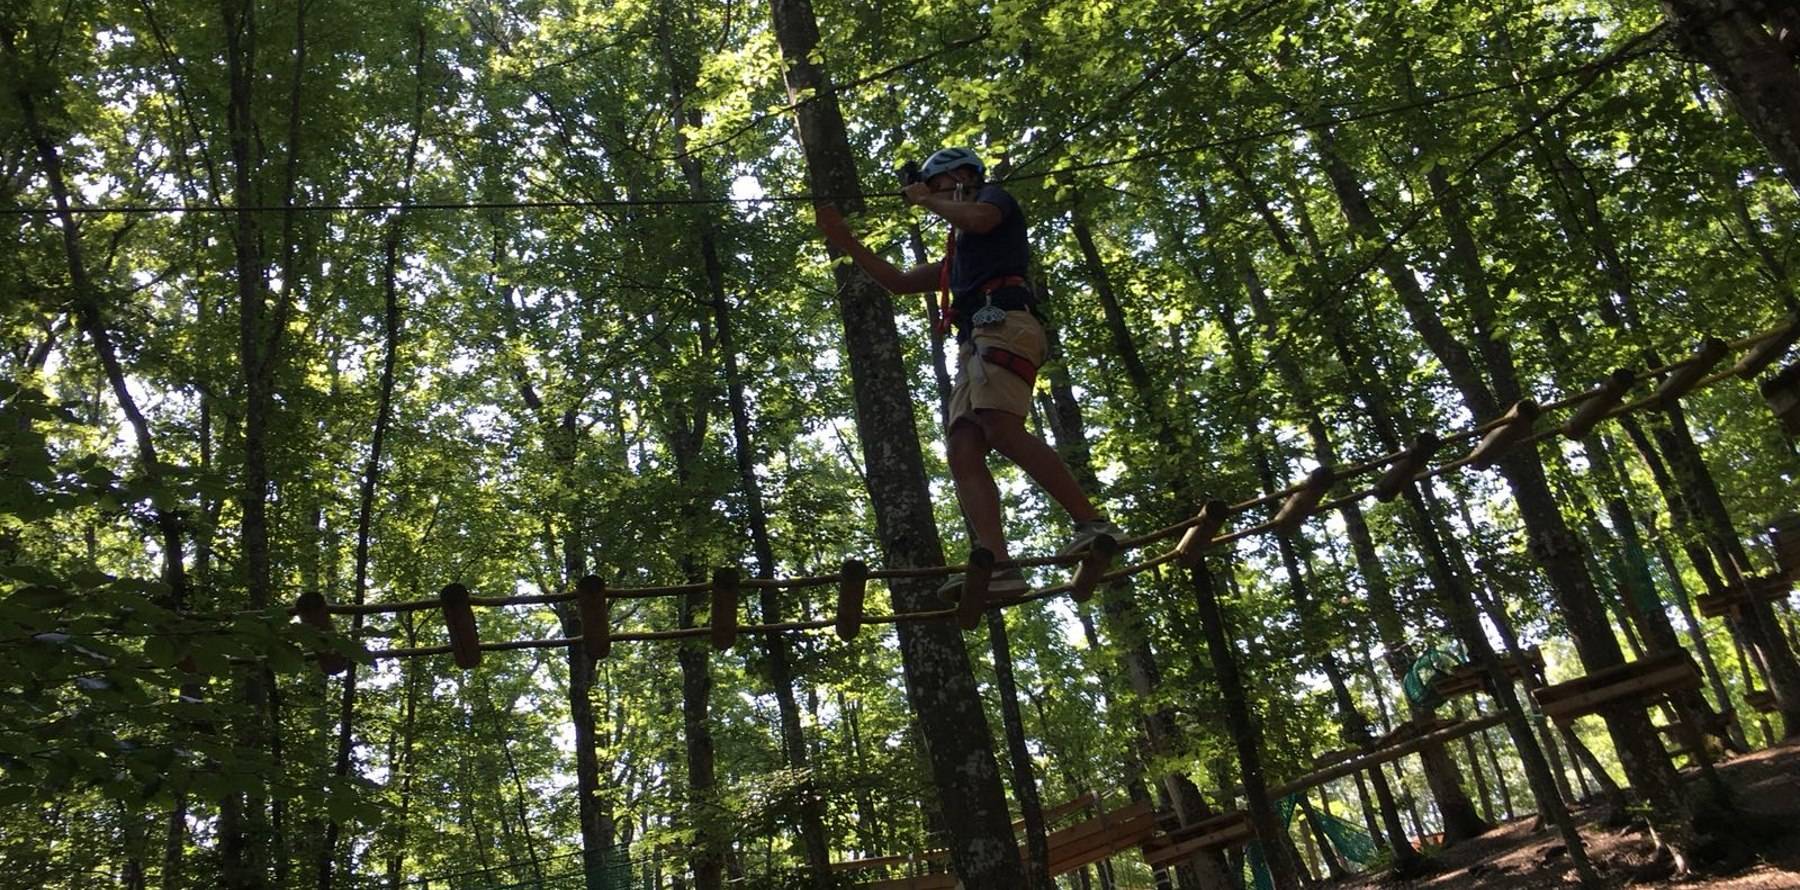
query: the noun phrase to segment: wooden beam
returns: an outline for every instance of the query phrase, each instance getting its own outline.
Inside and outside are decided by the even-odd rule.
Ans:
[[[846,641],[853,639],[859,632],[862,625],[868,575],[868,566],[860,560],[851,558],[845,560],[842,565],[838,590],[838,604],[835,630],[840,639]]]
[[[1205,552],[1230,516],[1230,508],[1223,500],[1214,499],[1207,502],[1202,509],[1195,524],[1188,529],[1177,546],[1178,561],[1184,568],[1192,568],[1200,564]]]
[[[1701,687],[1701,677],[1685,651],[1668,653],[1605,669],[1565,683],[1535,690],[1533,695],[1542,713],[1561,724],[1619,701]]]
[[[1566,438],[1578,440],[1584,437],[1620,404],[1637,379],[1635,372],[1629,369],[1615,369],[1590,397],[1565,421],[1560,430]]]
[[[1383,503],[1393,500],[1425,467],[1432,457],[1443,445],[1442,439],[1434,433],[1426,432],[1417,436],[1412,446],[1399,458],[1389,465],[1373,486],[1376,498]]]
[[[1659,409],[1667,407],[1689,393],[1730,351],[1729,343],[1716,337],[1709,337],[1702,341],[1686,363],[1669,374],[1658,387],[1653,397],[1652,404]]]
[[[1071,596],[1078,603],[1084,603],[1090,599],[1098,582],[1105,573],[1118,550],[1118,542],[1110,535],[1100,535],[1093,540],[1078,566],[1071,585]]]
[[[470,593],[461,583],[450,583],[439,592],[440,605],[444,616],[454,661],[461,669],[472,669],[480,663],[482,649],[475,620],[470,602]]]
[[[606,594],[605,580],[596,575],[588,574],[577,581],[577,597],[584,647],[590,658],[603,659],[609,656],[611,647],[610,622],[610,608]]]
[[[1526,398],[1514,404],[1495,427],[1490,429],[1466,459],[1469,464],[1479,469],[1485,469],[1494,465],[1503,454],[1529,435],[1540,412],[1538,404]]]
[[[711,611],[709,616],[710,640],[715,650],[723,651],[730,648],[735,642],[738,629],[738,606],[740,590],[740,571],[735,565],[716,568],[712,577]]]

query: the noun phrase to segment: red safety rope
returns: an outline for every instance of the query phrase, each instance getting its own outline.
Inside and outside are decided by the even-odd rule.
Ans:
[[[949,227],[944,257],[940,269],[939,283],[940,291],[939,317],[935,326],[936,333],[941,336],[946,336],[954,328],[955,314],[950,287],[951,268],[955,254],[956,231],[954,227]]]

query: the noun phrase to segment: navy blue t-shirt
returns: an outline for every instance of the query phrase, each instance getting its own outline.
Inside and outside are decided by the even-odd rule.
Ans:
[[[1002,215],[1000,223],[990,231],[980,234],[958,230],[949,281],[957,310],[965,317],[983,304],[980,286],[994,278],[1008,276],[1026,276],[1031,257],[1025,220],[1018,202],[998,185],[990,184],[981,187],[976,200],[999,208]]]

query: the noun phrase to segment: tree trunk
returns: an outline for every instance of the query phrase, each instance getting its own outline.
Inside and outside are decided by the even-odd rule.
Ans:
[[[377,406],[368,454],[360,481],[352,602],[359,606],[366,601],[374,504],[384,453],[384,444],[391,418],[401,327],[401,313],[398,296],[398,271],[405,213],[400,213],[389,221],[385,238],[381,279],[384,298],[382,362],[377,395]],[[359,665],[350,659],[341,680],[337,741],[333,775],[340,780],[349,777],[352,766],[353,732]],[[415,87],[414,113],[400,192],[402,202],[410,199],[410,185],[416,166],[424,106],[424,65],[426,49],[426,33],[422,16],[415,29],[414,53]],[[341,827],[337,819],[328,817],[317,862],[318,890],[330,890]],[[351,616],[349,638],[360,639],[365,617],[360,611]]]
[[[728,818],[719,803],[715,773],[714,745],[708,719],[708,703],[712,686],[706,639],[696,637],[682,640],[677,654],[682,680],[682,704],[688,787],[688,817],[695,839],[689,859],[697,890],[723,890],[723,851],[719,835]],[[707,604],[709,597],[705,591],[686,594],[682,600],[679,627],[696,627],[695,617]],[[697,580],[701,574],[689,561],[689,581]]]
[[[1367,720],[1355,706],[1338,661],[1328,645],[1322,646],[1302,635],[1306,657],[1317,663],[1328,679],[1336,705],[1342,739],[1358,749],[1373,743]],[[1302,628],[1316,626],[1319,622],[1297,550],[1295,536],[1279,535],[1276,544],[1287,579],[1289,593]],[[1250,378],[1252,359],[1229,306],[1218,306],[1217,311],[1237,373],[1238,394],[1245,397],[1254,391],[1255,381]],[[1259,423],[1252,424],[1248,446],[1265,495],[1274,495],[1280,488]],[[1394,797],[1382,772],[1371,772],[1370,778],[1388,837],[1405,837]],[[1304,390],[1296,390],[1301,414],[1313,418],[1309,424],[1316,453],[1324,466],[1336,466],[1335,456],[1315,413],[1311,411]],[[1416,851],[1406,844],[1393,847],[1395,873],[1406,876],[1420,866]],[[1248,261],[1241,258],[1239,264],[1254,305],[1267,309],[1261,285]],[[1298,372],[1288,368],[1284,373],[1292,384]]]
[[[1381,563],[1362,509],[1352,501],[1340,508],[1355,559],[1369,598],[1371,612],[1386,655],[1386,662],[1396,681],[1404,678],[1410,667],[1406,637],[1389,578]],[[1439,811],[1446,814],[1445,846],[1479,835],[1493,827],[1479,817],[1464,791],[1454,762],[1441,745],[1433,745],[1420,751],[1421,764]],[[1300,399],[1299,410],[1306,418],[1316,460],[1323,466],[1338,465],[1335,447],[1311,403],[1310,388],[1294,357],[1284,350],[1275,356],[1274,364],[1289,389]],[[1270,334],[1280,329],[1260,278],[1248,258],[1240,257],[1240,269],[1258,326]],[[1396,861],[1403,873],[1412,858],[1411,852],[1395,846]],[[1408,702],[1409,711],[1415,720],[1430,715]],[[1397,817],[1389,827],[1389,835],[1398,827]],[[1377,795],[1384,790],[1377,784]]]
[[[1795,21],[1792,12],[1782,13],[1783,3],[1741,4],[1720,0],[1662,0],[1661,6],[1682,47],[1705,63],[1731,98],[1741,117],[1768,151],[1796,194],[1800,194],[1800,67],[1792,48]]]
[[[1401,513],[1423,556],[1427,573],[1438,592],[1438,600],[1451,628],[1488,680],[1489,691],[1502,713],[1538,805],[1540,814],[1555,826],[1571,856],[1571,863],[1584,886],[1599,885],[1561,791],[1560,768],[1553,773],[1509,678],[1479,623],[1477,612],[1479,587],[1471,582],[1466,559],[1454,537],[1440,534],[1430,507],[1431,488],[1414,483],[1403,487],[1401,494],[1408,508]],[[1413,431],[1403,429],[1385,406],[1393,402],[1368,357],[1353,348],[1341,327],[1335,324],[1329,337],[1342,367],[1347,371],[1353,390],[1362,393],[1370,408],[1377,436],[1385,449],[1395,452]],[[1504,611],[1495,607],[1487,610],[1500,632],[1508,657],[1523,669],[1527,664]]]
[[[1556,596],[1584,667],[1591,672],[1625,663],[1586,566],[1584,543],[1568,529],[1549,487],[1536,447],[1512,450],[1499,458],[1498,465],[1511,490],[1531,538],[1528,547]],[[1433,300],[1427,299],[1411,267],[1388,247],[1357,177],[1336,153],[1329,130],[1317,134],[1328,177],[1361,244],[1383,252],[1379,263],[1419,333],[1447,371],[1471,413],[1482,421],[1501,415],[1500,395],[1519,392],[1516,375],[1496,349],[1485,351],[1498,388],[1491,391],[1478,372],[1468,348],[1447,329]],[[1659,843],[1672,855],[1678,872],[1685,872],[1696,840],[1692,816],[1679,781],[1640,702],[1612,704],[1600,711],[1635,790],[1647,804],[1649,821]],[[1455,230],[1461,214],[1453,195],[1447,193],[1438,204]],[[1453,248],[1462,252],[1461,236],[1453,235]],[[1477,320],[1476,335],[1487,341]],[[1470,301],[1480,309],[1482,300]]]
[[[898,632],[907,690],[921,729],[950,836],[951,859],[965,890],[1011,890],[1022,885],[1023,877],[986,720],[961,635],[948,623],[901,623]],[[859,438],[885,563],[893,568],[944,565],[919,446],[890,298],[865,273],[844,265],[835,266],[839,309],[854,390]],[[812,194],[829,195],[846,214],[861,211],[860,188],[846,129],[831,82],[815,59],[819,29],[809,0],[771,0],[771,12],[790,96],[810,98],[795,109]],[[890,586],[896,612],[936,608],[931,579],[901,581]]]
[[[1272,880],[1278,890],[1293,886],[1296,879],[1284,847],[1275,842],[1279,826],[1263,773],[1260,736],[1237,665],[1237,657],[1219,609],[1211,570],[1203,563],[1190,571],[1190,581],[1203,634],[1225,705],[1227,728],[1238,756],[1249,817],[1265,849]],[[1078,213],[1070,221],[1085,260],[1088,274],[1103,310],[1117,355],[1134,390],[1140,409],[1157,430],[1163,457],[1172,462],[1184,457],[1177,452],[1183,439],[1174,426],[1136,346],[1088,225]],[[1172,773],[1164,779],[1179,809],[1186,798],[1199,796],[1187,777]],[[1190,506],[1204,501],[1203,493],[1193,490],[1192,478],[1184,474],[1178,477],[1176,503]],[[1210,872],[1221,871],[1217,858],[1196,857],[1195,866]],[[1173,738],[1167,730],[1151,729],[1151,738]],[[1183,824],[1192,824],[1188,815],[1183,814]],[[1193,811],[1205,814],[1203,803]],[[1203,884],[1214,879],[1202,873]]]
[[[1023,724],[1013,672],[1013,663],[1005,621],[1005,609],[989,609],[986,617],[994,656],[994,666],[1012,771],[1013,790],[1025,824],[1028,855],[1024,863],[1027,890],[1054,890],[1045,825],[1035,774]]]
[[[1318,812],[1313,807],[1306,794],[1302,792],[1298,797],[1297,804],[1315,842],[1320,857],[1326,867],[1330,879],[1334,881],[1343,879],[1349,876],[1349,871],[1333,847],[1329,838],[1322,826]]]

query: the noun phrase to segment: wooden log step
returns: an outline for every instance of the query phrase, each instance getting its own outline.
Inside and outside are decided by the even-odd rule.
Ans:
[[[1167,835],[1147,842],[1143,847],[1144,860],[1153,868],[1184,860],[1200,852],[1232,846],[1248,840],[1255,834],[1246,815],[1243,811],[1233,811],[1186,828],[1183,832],[1200,832],[1179,841]]]
[[[1601,384],[1592,397],[1585,401],[1565,422],[1559,431],[1567,438],[1579,440],[1584,437],[1615,408],[1622,402],[1625,395],[1636,382],[1636,374],[1632,370],[1620,368],[1614,371]]]
[[[1800,313],[1790,313],[1781,331],[1751,348],[1733,367],[1733,372],[1742,379],[1750,379],[1782,357],[1800,338]]]
[[[1652,405],[1659,409],[1666,408],[1690,392],[1730,351],[1729,343],[1716,337],[1708,337],[1697,346],[1688,363],[1670,373],[1661,383],[1654,394]]]
[[[1553,720],[1565,723],[1616,702],[1644,699],[1686,689],[1698,689],[1702,683],[1700,675],[1686,652],[1672,652],[1605,669],[1568,682],[1534,690],[1533,695],[1541,711]]]
[[[863,561],[850,557],[843,562],[840,573],[835,631],[841,640],[848,641],[856,637],[862,627],[869,569]]]
[[[588,574],[579,579],[577,583],[578,608],[585,651],[591,659],[604,659],[609,656],[611,647],[610,610],[604,580],[596,575]]]
[[[1468,463],[1479,470],[1491,467],[1512,447],[1531,433],[1533,425],[1540,413],[1540,408],[1535,401],[1527,399],[1516,402],[1500,420],[1498,425],[1490,429],[1467,458]]]
[[[1747,706],[1759,712],[1766,713],[1772,713],[1778,710],[1779,704],[1773,691],[1768,689],[1762,689],[1746,693],[1745,702]]]
[[[1785,433],[1790,437],[1800,436],[1800,363],[1795,363],[1759,383],[1759,389],[1770,409],[1780,422]]]
[[[1195,525],[1191,526],[1177,545],[1178,561],[1184,568],[1192,568],[1200,564],[1206,550],[1222,528],[1230,515],[1229,507],[1222,499],[1212,499],[1205,504]]]
[[[959,626],[964,631],[974,630],[979,624],[989,598],[988,590],[996,557],[989,549],[977,546],[971,551],[959,596],[956,615]]]
[[[1734,585],[1717,594],[1702,594],[1696,597],[1696,604],[1705,617],[1724,617],[1757,601],[1776,602],[1786,598],[1791,588],[1789,580],[1780,574],[1746,578],[1742,585]]]
[[[709,638],[714,649],[721,651],[728,649],[735,643],[739,625],[738,616],[738,605],[740,597],[740,571],[735,565],[716,568],[712,577],[711,612],[709,622]]]
[[[1770,525],[1776,558],[1786,577],[1791,581],[1800,581],[1800,514],[1788,514],[1777,519]]]
[[[459,583],[451,583],[440,591],[439,598],[445,621],[454,661],[457,666],[466,670],[478,666],[482,656],[477,627],[470,600],[470,593],[465,586]]]
[[[335,630],[328,608],[328,603],[324,595],[317,591],[305,591],[298,597],[295,612],[303,623],[327,635],[333,634]],[[317,648],[314,653],[322,672],[328,675],[340,673],[348,668],[349,662],[342,654],[323,648]]]
[[[1373,486],[1376,498],[1383,503],[1393,500],[1426,466],[1434,454],[1442,448],[1443,440],[1434,433],[1426,432],[1419,435],[1404,455],[1390,464]]]
[[[1328,467],[1319,467],[1310,472],[1306,478],[1284,502],[1273,520],[1273,526],[1279,534],[1290,535],[1299,528],[1323,499],[1336,477],[1334,471]]]
[[[1104,575],[1118,550],[1117,540],[1110,535],[1100,535],[1091,542],[1074,575],[1071,587],[1071,596],[1078,604],[1090,600],[1099,581]]]

